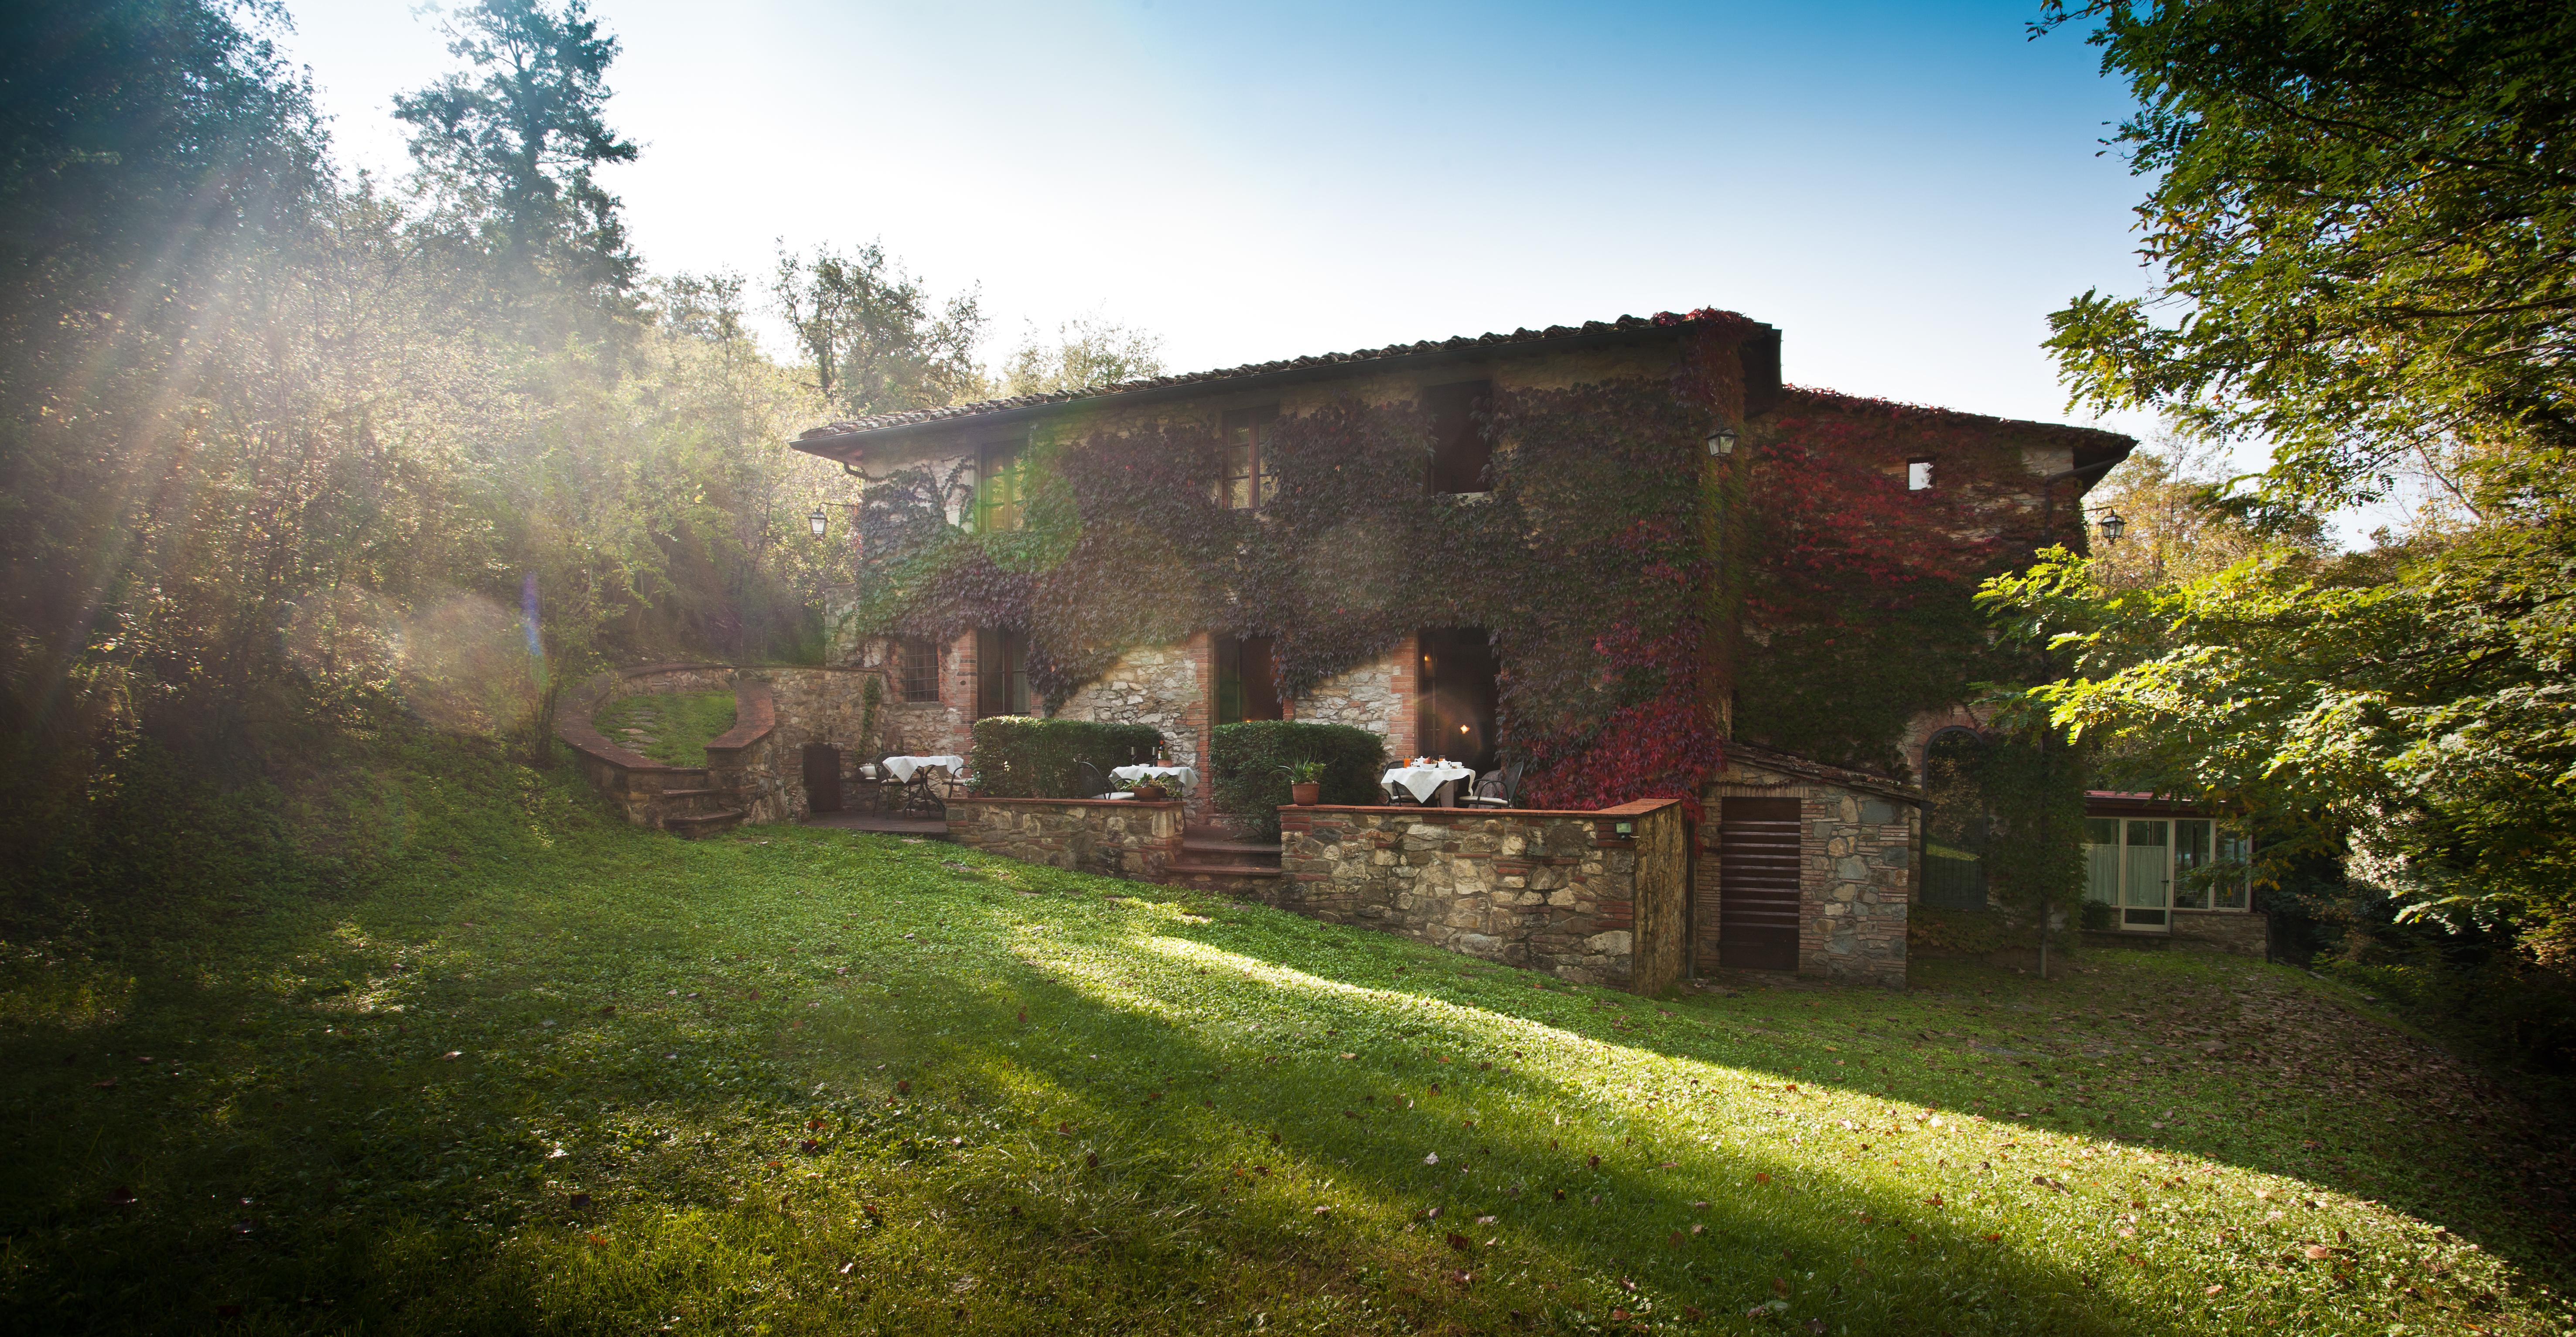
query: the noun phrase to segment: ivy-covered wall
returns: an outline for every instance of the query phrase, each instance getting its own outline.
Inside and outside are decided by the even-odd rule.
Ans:
[[[1499,739],[1505,753],[1532,763],[1529,802],[1590,809],[1655,795],[1697,800],[1721,765],[1726,730],[1828,762],[1905,775],[1900,739],[1913,717],[1950,707],[1974,681],[2009,676],[1967,601],[1978,579],[2030,551],[2035,466],[2059,467],[2074,447],[1993,420],[1798,391],[1747,406],[1744,348],[1766,328],[1722,311],[1665,317],[1624,344],[1571,351],[1504,345],[1479,358],[1397,372],[1318,366],[1311,380],[1246,388],[1211,378],[1202,392],[1149,404],[1075,400],[1007,428],[970,417],[877,441],[860,432],[836,448],[866,471],[855,600],[837,616],[844,641],[908,634],[954,643],[978,626],[1026,630],[1031,688],[1049,708],[1100,718],[1181,719],[1171,652],[1201,634],[1273,637],[1281,687],[1297,717],[1348,720],[1410,690],[1407,641],[1420,628],[1485,627],[1501,662]],[[1494,488],[1478,496],[1429,496],[1424,483],[1433,443],[1427,386],[1489,377]],[[1257,511],[1223,509],[1212,498],[1226,410],[1276,404],[1277,497]],[[976,449],[1007,437],[1026,440],[1025,525],[999,534],[963,528]],[[1905,460],[1935,455],[1938,486],[1908,493]],[[1740,436],[1731,454],[1711,448],[1720,432]]]

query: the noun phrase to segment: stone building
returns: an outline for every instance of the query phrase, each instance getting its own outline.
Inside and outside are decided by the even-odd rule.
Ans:
[[[914,489],[936,510],[913,523],[951,535],[1002,536],[1024,529],[1047,503],[1044,470],[1105,441],[1171,433],[1218,442],[1195,505],[1259,513],[1295,470],[1277,455],[1328,414],[1385,411],[1421,433],[1421,474],[1389,473],[1382,486],[1423,496],[1427,506],[1473,508],[1521,487],[1533,449],[1494,408],[1548,395],[1561,405],[1609,395],[1631,416],[1602,430],[1633,454],[1642,432],[1670,467],[1620,486],[1666,487],[1700,509],[1701,585],[1680,595],[1710,625],[1696,670],[1706,717],[1728,742],[1692,806],[1689,938],[1697,964],[1779,969],[1893,985],[1904,981],[1907,910],[1919,881],[1923,750],[1943,727],[1957,727],[1969,681],[1914,688],[1890,726],[1883,745],[1819,759],[1798,755],[1796,730],[1767,732],[1735,714],[1772,653],[1786,655],[1795,635],[1743,627],[1739,573],[1760,567],[1749,519],[1798,497],[1760,495],[1746,461],[1791,434],[1814,469],[1843,468],[1832,486],[1864,489],[1896,529],[1912,525],[2000,570],[2048,542],[2084,543],[2083,492],[2133,446],[2116,433],[1899,405],[1782,384],[1778,331],[1729,313],[1703,312],[1379,348],[838,422],[806,432],[793,448],[841,463],[864,498],[892,486]],[[1052,703],[1056,716],[1151,724],[1165,735],[1176,762],[1203,766],[1212,728],[1237,719],[1320,719],[1382,734],[1390,756],[1442,754],[1485,769],[1517,752],[1505,702],[1516,670],[1511,638],[1479,626],[1425,624],[1287,691],[1271,639],[1212,627],[1155,643],[1126,644]],[[908,752],[966,752],[976,718],[1047,712],[1046,693],[1033,691],[1029,625],[939,626],[932,635],[896,635],[868,620],[887,592],[860,583],[832,610],[835,662],[880,670],[890,685],[885,717],[895,741]],[[1386,583],[1452,578],[1406,565],[1402,552],[1346,583],[1353,603],[1374,599]],[[860,507],[834,521],[856,539]],[[1909,519],[1908,497],[1943,500]]]

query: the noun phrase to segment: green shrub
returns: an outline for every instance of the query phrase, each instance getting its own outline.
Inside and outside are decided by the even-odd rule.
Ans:
[[[1289,777],[1282,768],[1299,762],[1322,761],[1321,802],[1329,804],[1366,805],[1382,802],[1379,781],[1386,767],[1383,737],[1352,726],[1283,721],[1258,721],[1219,726],[1213,731],[1209,775],[1216,809],[1240,817],[1265,840],[1278,835],[1277,807],[1290,802]]]
[[[1104,784],[1112,767],[1149,762],[1162,735],[1150,726],[998,715],[974,723],[970,765],[979,794],[995,797],[1090,797],[1101,791],[1089,788],[1078,763],[1088,761],[1101,772]]]

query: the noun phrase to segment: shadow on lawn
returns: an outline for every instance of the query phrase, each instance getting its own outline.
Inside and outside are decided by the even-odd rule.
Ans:
[[[1954,1111],[1977,1108],[1995,1128],[2079,1137],[2207,1160],[2382,1202],[2556,1277],[2571,1273],[2563,1204],[2544,1210],[2529,1191],[2532,1175],[2515,1171],[2545,1163],[2564,1166],[2564,1151],[2536,1143],[2504,1157],[2463,1139],[2460,1127],[2417,1128],[2387,1153],[2422,1161],[2429,1140],[2482,1183],[2443,1190],[2363,1175],[2333,1153],[2355,1141],[2346,1108],[2328,1105],[2310,1110],[2316,1128],[2286,1129],[2268,1137],[2233,1125],[2212,1133],[2206,1120],[2168,1129],[2122,1127],[2110,1119],[2073,1113],[1992,1113],[1997,1102],[2017,1111],[2066,1102],[2061,1058],[1934,1051],[1952,1067],[1929,1067],[1920,1047],[1898,1041],[1850,1076],[1820,1071],[1812,1052],[1798,1064],[1766,1064],[1751,1036],[1716,1029],[1744,1025],[1719,998],[1695,996],[1664,1003],[1680,1024],[1654,1024],[1655,1002],[1628,994],[1600,1013],[1575,1014],[1552,992],[1555,1003],[1543,1017],[1532,1006],[1486,1003],[1498,1015],[1564,1028],[1601,1044],[1772,1074],[1778,1080],[1921,1108]],[[1977,996],[1955,1000],[1980,1009],[2005,1007],[2054,987],[2008,972],[1944,961],[1934,968]],[[1888,1020],[1939,999],[1801,984],[1784,990],[1775,1005],[1791,1005],[1811,988]],[[2129,1071],[2180,1080],[2199,1074],[2224,1080],[2224,1064],[2189,1062],[2169,1056],[2129,1061]],[[1996,1065],[2016,1070],[2014,1082],[2052,1075],[2059,1088],[2007,1102],[1999,1092]],[[1464,970],[1490,970],[1558,984],[1549,976],[1472,958],[1434,957]],[[1226,935],[1199,928],[1189,935],[1213,947],[1238,950]],[[1647,1016],[1648,1024],[1625,1030],[1615,1025],[1621,1014]],[[2060,995],[2060,1006],[2081,1004]]]
[[[1510,1050],[1449,1022],[1425,1020],[1399,1052],[1381,1035],[1343,1051],[1334,1037],[1381,1031],[1399,990],[1344,991],[1339,981],[1273,960],[1261,963],[1311,978],[1286,990],[1305,1033],[1280,1037],[1263,1064],[1258,1046],[1222,1043],[1161,1018],[1150,982],[1122,1005],[1034,971],[962,979],[915,971],[899,977],[904,1010],[954,1023],[944,1040],[879,1024],[874,1005],[855,1004],[805,1052],[809,1062],[882,1098],[898,1072],[917,1073],[915,1097],[1012,1106],[1041,1124],[1070,1124],[1067,1152],[1098,1150],[1101,1175],[1141,1173],[1235,1221],[1235,1245],[1260,1250],[1288,1231],[1365,1255],[1382,1248],[1316,1225],[1311,1207],[1330,1204],[1398,1233],[1406,1217],[1422,1223],[1398,1268],[1427,1290],[1458,1269],[1485,1277],[1541,1259],[1541,1273],[1588,1280],[1593,1314],[1655,1298],[1666,1317],[1678,1303],[1732,1316],[1775,1299],[1774,1278],[1788,1285],[1788,1318],[1817,1317],[1854,1331],[2133,1331],[2156,1324],[2097,1294],[2070,1265],[1959,1224],[1913,1193],[1859,1186],[1820,1170],[1787,1171],[1754,1153],[1661,1141],[1657,1125],[1628,1113],[1602,1114],[1565,1082],[1511,1068]],[[1143,940],[1131,945],[1137,968],[1172,972],[1181,965]],[[1463,1059],[1445,1066],[1418,1056],[1418,1041]],[[1188,938],[1233,953],[1222,933]],[[1386,951],[1420,952],[1388,938]],[[1444,1237],[1465,1230],[1463,1250]]]

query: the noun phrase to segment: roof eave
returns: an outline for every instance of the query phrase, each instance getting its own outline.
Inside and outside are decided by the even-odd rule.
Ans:
[[[1680,338],[1697,327],[1687,322],[1636,328],[1584,331],[1549,339],[1513,340],[1462,347],[1440,347],[1364,359],[1322,361],[1232,377],[1215,377],[958,416],[822,436],[801,437],[789,442],[798,451],[846,462],[858,448],[957,429],[1007,426],[1080,408],[1127,407],[1223,393],[1247,392],[1297,383],[1415,369]]]

